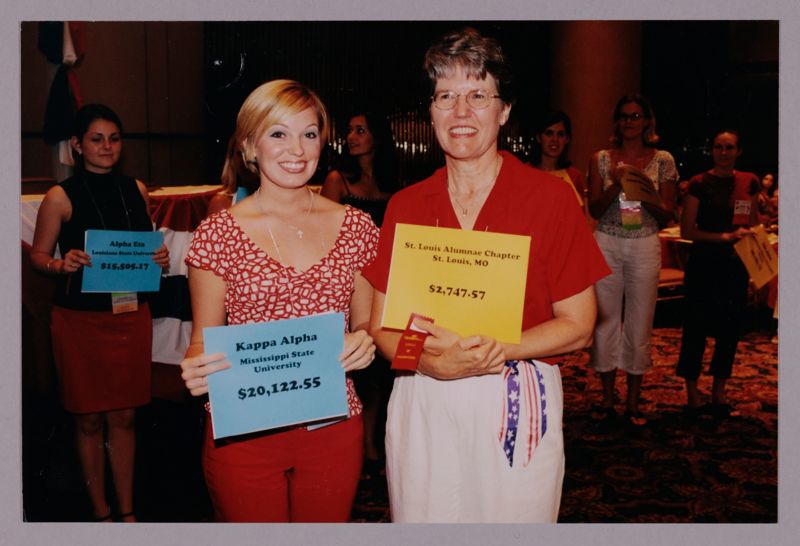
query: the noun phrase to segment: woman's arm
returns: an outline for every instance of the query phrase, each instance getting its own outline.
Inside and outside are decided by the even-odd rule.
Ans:
[[[367,367],[374,359],[376,348],[373,338],[369,332],[370,312],[373,295],[373,289],[370,283],[359,273],[355,275],[355,285],[350,304],[350,332],[345,335],[345,347],[339,358],[345,370],[350,371]]]
[[[391,361],[394,356],[401,337],[401,333],[396,331],[381,328],[381,323],[386,295],[378,290],[373,289],[373,296],[369,324],[369,332],[374,340],[378,350],[386,359]]]
[[[738,240],[749,232],[749,228],[739,227],[730,232],[722,232],[720,233],[701,230],[697,227],[697,216],[700,202],[698,198],[688,193],[684,199],[684,203],[680,226],[680,233],[682,238],[698,242],[730,243]],[[751,207],[751,218],[753,211]]]
[[[208,393],[207,375],[231,367],[222,352],[209,355],[204,354],[203,337],[203,328],[224,325],[226,321],[226,316],[224,302],[226,287],[225,282],[213,272],[189,266],[189,283],[193,320],[190,341],[183,360],[180,365],[182,370],[182,376],[187,388],[194,397]]]
[[[588,208],[589,212],[593,218],[599,219],[608,208],[614,200],[618,198],[621,188],[618,178],[614,177],[614,183],[606,189],[603,188],[603,180],[599,171],[599,152],[593,154],[590,162],[588,183],[589,191],[589,197]]]
[[[676,192],[676,180],[669,179],[660,181],[659,188],[659,193],[661,200],[661,206],[657,206],[647,202],[641,202],[645,208],[657,221],[662,227],[674,219],[674,208]]]
[[[504,351],[508,360],[539,358],[560,354],[587,347],[592,343],[592,335],[596,317],[596,302],[594,286],[592,285],[577,294],[560,301],[554,302],[552,306],[554,318],[523,331],[520,344],[504,344]]]
[[[38,211],[31,253],[31,262],[33,267],[40,272],[53,275],[73,273],[82,267],[91,263],[89,255],[78,249],[72,249],[62,255],[62,259],[55,259],[53,256],[62,224],[71,218],[72,208],[71,203],[65,191],[59,186],[55,186],[48,191]]]
[[[416,319],[415,325],[428,333],[418,367],[416,372],[440,379],[453,379],[490,373],[499,373],[502,369],[505,359],[500,343],[491,338],[480,336],[461,337],[451,331],[424,320]],[[375,289],[370,324],[370,330],[382,354],[390,361],[394,356],[401,337],[401,332],[381,328],[380,324],[386,295]]]
[[[415,321],[415,325],[428,332],[417,372],[440,379],[450,379],[501,372],[506,360],[537,358],[563,353],[586,347],[591,343],[596,311],[594,287],[590,286],[578,294],[554,303],[553,308],[554,318],[524,331],[520,344],[502,344],[491,338],[483,336],[472,336],[465,338],[429,322],[420,320]],[[399,332],[381,329],[380,325],[385,295],[376,291],[373,301],[373,311],[370,325],[371,331],[382,354],[389,359],[393,358],[401,336]]]
[[[341,202],[341,198],[346,194],[345,190],[343,176],[336,170],[332,170],[326,177],[323,183],[320,193],[321,195],[330,199],[338,203]]]

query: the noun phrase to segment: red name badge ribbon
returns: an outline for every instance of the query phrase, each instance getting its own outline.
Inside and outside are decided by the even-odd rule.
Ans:
[[[395,354],[391,364],[391,369],[398,370],[416,371],[422,351],[424,346],[424,342],[428,334],[412,324],[415,318],[419,318],[433,323],[433,319],[412,312],[409,318],[406,328],[402,335]]]

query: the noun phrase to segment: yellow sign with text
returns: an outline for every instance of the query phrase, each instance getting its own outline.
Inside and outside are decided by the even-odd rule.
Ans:
[[[520,343],[522,319],[531,237],[527,236],[404,224],[397,223],[382,323],[382,327],[405,330],[411,312],[431,317],[439,325],[464,336],[479,334],[489,336],[503,342]]]
[[[777,255],[769,242],[767,233],[762,225],[752,227],[752,235],[744,236],[733,246],[744,264],[755,287],[759,289],[772,280],[778,273],[778,260]]]

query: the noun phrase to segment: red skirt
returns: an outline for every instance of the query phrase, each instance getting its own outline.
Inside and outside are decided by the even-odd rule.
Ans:
[[[152,321],[148,305],[144,302],[137,311],[115,315],[110,312],[82,311],[53,306],[51,328],[54,358],[60,377],[62,400],[64,409],[72,413],[95,413],[134,407],[149,403],[151,396]]]

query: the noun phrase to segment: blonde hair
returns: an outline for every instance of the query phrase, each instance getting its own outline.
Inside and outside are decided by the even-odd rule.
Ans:
[[[257,188],[259,183],[259,177],[257,172],[253,172],[247,168],[243,160],[243,155],[236,143],[235,136],[231,136],[228,142],[225,159],[220,177],[223,187],[224,193],[231,195],[235,194],[240,186],[244,186],[251,192]]]
[[[281,79],[265,83],[255,89],[244,102],[238,114],[235,135],[235,143],[241,143],[241,149],[245,166],[249,171],[257,173],[258,169],[256,161],[255,144],[267,128],[287,117],[301,112],[309,108],[314,108],[317,114],[321,147],[324,146],[327,134],[328,115],[323,103],[311,89],[296,81]]]

